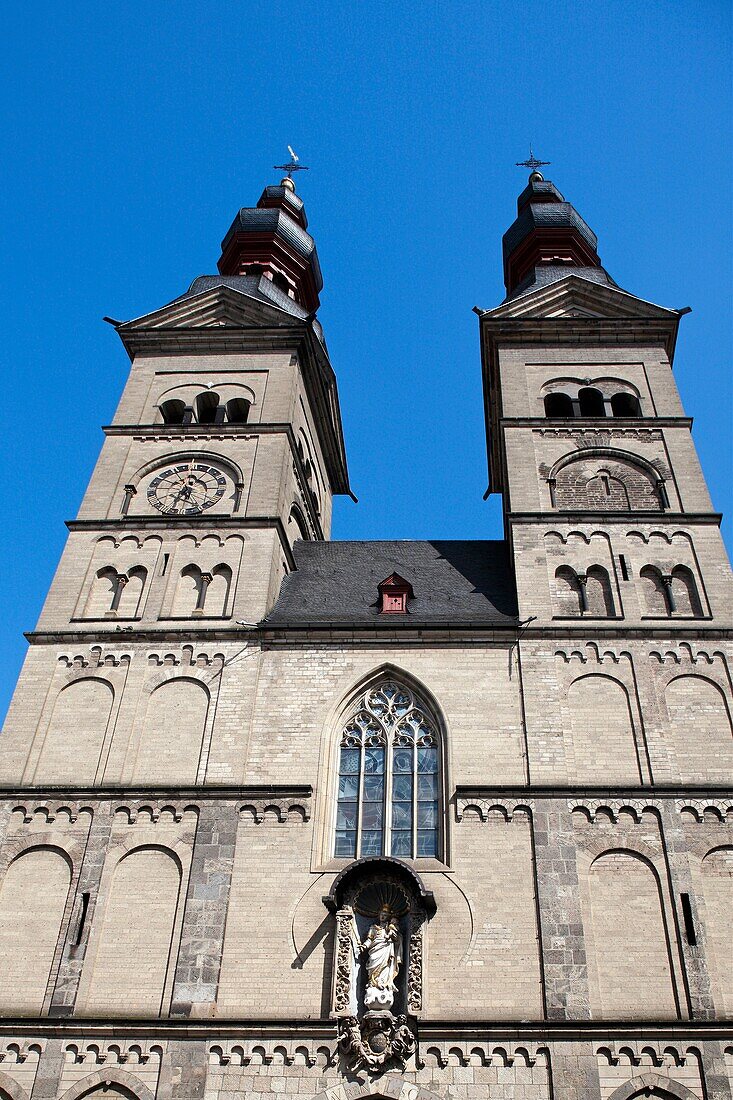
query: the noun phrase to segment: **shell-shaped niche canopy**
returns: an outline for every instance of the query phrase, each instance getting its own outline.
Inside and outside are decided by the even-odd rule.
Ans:
[[[357,913],[372,918],[376,917],[382,910],[387,909],[392,917],[400,917],[411,909],[411,900],[404,887],[396,882],[382,881],[366,882],[361,888],[357,887],[354,892],[353,907]]]
[[[421,909],[431,916],[436,910],[435,900],[432,891],[426,889],[421,877],[406,862],[394,857],[363,857],[348,865],[335,879],[328,894],[323,897],[324,905],[334,913],[344,905],[351,906],[358,914],[375,917],[386,904],[396,917]]]

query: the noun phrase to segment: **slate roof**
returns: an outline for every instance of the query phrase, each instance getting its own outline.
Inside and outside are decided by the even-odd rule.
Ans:
[[[314,240],[312,236],[284,211],[273,207],[261,207],[247,208],[240,208],[222,242],[222,252],[224,252],[232,236],[238,233],[267,233],[281,236],[297,254],[310,262],[318,291],[323,288],[323,280]]]
[[[621,289],[603,267],[578,267],[566,265],[537,265],[527,276],[511,293],[506,296],[505,301],[509,301],[520,297],[566,278],[570,275],[598,284],[606,285],[617,289]]]
[[[294,546],[296,570],[285,577],[277,603],[262,626],[401,628],[460,626],[515,627],[518,622],[515,589],[506,543],[500,540],[436,541],[368,541],[296,542]],[[415,598],[409,600],[407,615],[381,615],[378,610],[378,584],[395,571],[411,583]]]
[[[502,240],[504,259],[510,256],[517,246],[536,228],[552,229],[563,228],[574,229],[584,238],[595,253],[597,246],[597,237],[571,204],[567,202],[551,203],[541,202],[525,206],[518,215],[516,220],[505,233]]]

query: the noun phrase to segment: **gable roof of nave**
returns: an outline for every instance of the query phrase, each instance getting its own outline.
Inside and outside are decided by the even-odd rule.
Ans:
[[[506,541],[500,540],[396,540],[297,542],[293,545],[296,569],[285,578],[276,604],[262,626],[366,626],[372,628],[472,626],[515,628],[517,623],[516,593]],[[379,583],[394,571],[409,582],[414,593],[405,615],[381,615],[379,608]]]

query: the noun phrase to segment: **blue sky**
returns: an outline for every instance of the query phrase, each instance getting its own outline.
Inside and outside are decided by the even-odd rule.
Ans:
[[[499,500],[481,501],[487,480],[476,319],[471,306],[491,307],[503,298],[500,244],[527,176],[513,163],[526,157],[529,143],[553,165],[546,172],[598,234],[601,260],[620,285],[659,304],[694,309],[683,321],[675,369],[716,508],[732,514],[730,319],[730,5],[722,0],[581,2],[348,3],[181,3],[29,3],[6,11],[2,44],[2,145],[4,470],[0,490],[6,535],[0,546],[2,645],[0,713],[4,712],[26,645],[21,632],[33,628],[65,538],[64,520],[74,516],[126,376],[127,357],[102,315],[124,319],[152,310],[182,292],[197,274],[214,272],[221,240],[238,206],[253,205],[291,143],[311,169],[299,181],[325,276],[321,315],[339,382],[352,485],[361,503],[337,500],[333,537],[496,537],[501,534]]]

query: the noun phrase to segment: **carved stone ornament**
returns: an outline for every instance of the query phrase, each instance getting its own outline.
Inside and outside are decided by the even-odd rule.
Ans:
[[[339,1018],[339,1046],[345,1069],[377,1072],[390,1063],[403,1069],[417,1047],[414,1029],[409,1021],[419,1016],[423,1009],[424,930],[428,918],[435,910],[434,898],[412,868],[393,857],[366,857],[349,866],[338,876],[324,902],[335,915],[336,925],[332,1014]]]
[[[388,1063],[395,1063],[404,1069],[407,1061],[415,1051],[416,1041],[406,1015],[393,1016],[390,1012],[367,1012],[360,1023],[356,1016],[343,1017],[339,1022],[339,1043],[344,1057],[352,1070],[366,1069],[370,1071],[379,1071]]]

